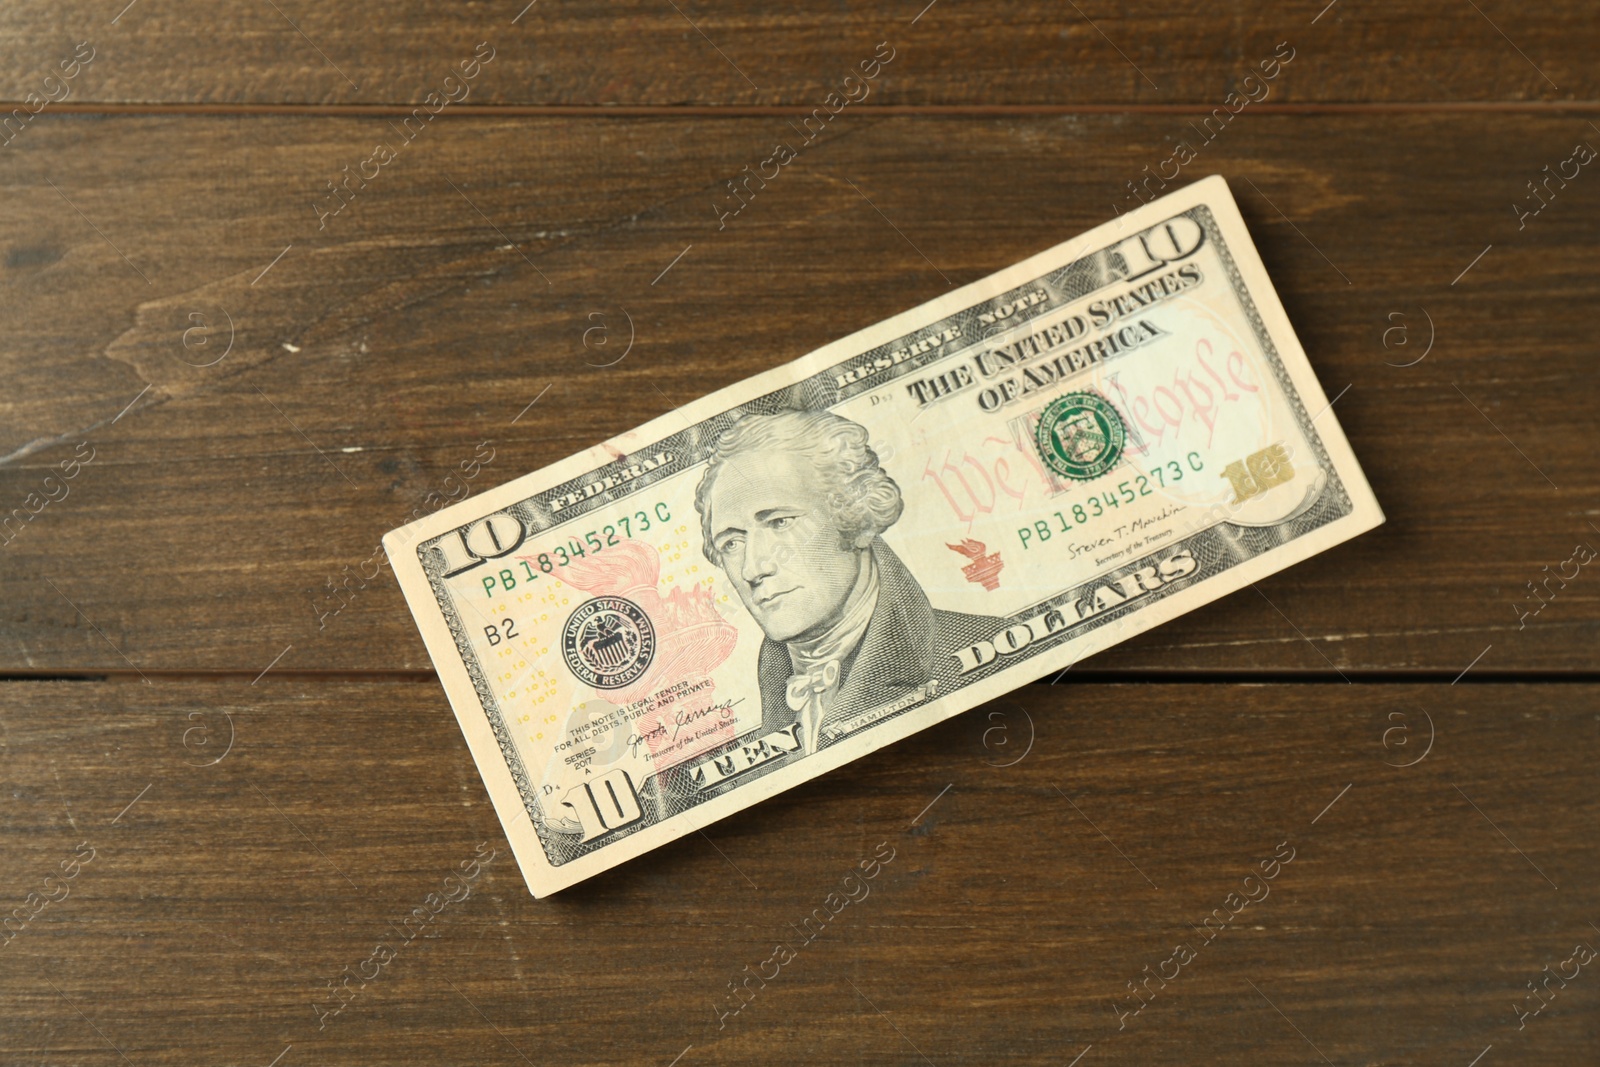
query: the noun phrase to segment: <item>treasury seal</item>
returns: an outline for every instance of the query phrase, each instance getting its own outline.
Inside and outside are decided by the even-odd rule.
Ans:
[[[569,617],[563,629],[561,645],[566,665],[579,680],[598,689],[616,689],[637,681],[649,667],[656,649],[656,635],[650,619],[638,605],[622,597],[603,596],[592,599],[579,606]]]
[[[1121,458],[1126,439],[1126,428],[1114,407],[1099,395],[1091,392],[1075,392],[1062,395],[1049,402],[1041,412],[1036,431],[1036,443],[1044,463],[1058,474],[1077,480],[1092,480],[1111,470]]]

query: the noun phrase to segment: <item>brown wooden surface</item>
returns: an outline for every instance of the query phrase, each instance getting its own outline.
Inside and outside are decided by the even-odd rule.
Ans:
[[[1151,1064],[1581,1064],[1600,1056],[1600,981],[1587,966],[1519,1029],[1532,983],[1600,937],[1597,876],[1600,590],[1586,570],[1522,628],[1515,607],[1582,542],[1600,546],[1594,328],[1600,180],[1589,166],[1520,228],[1513,206],[1580,141],[1600,146],[1599,24],[1584,4],[970,2],[895,5],[523,1],[366,6],[70,0],[0,9],[0,112],[21,107],[80,40],[96,48],[65,98],[0,138],[0,452],[0,919],[68,887],[0,948],[0,1065],[21,1064]],[[1375,532],[1087,661],[1056,685],[1027,687],[545,901],[530,899],[399,593],[385,572],[334,616],[323,587],[371,561],[382,533],[436,503],[486,440],[495,454],[464,490],[491,487],[1096,226],[1283,40],[1296,58],[1182,173],[1227,175],[1281,298],[1390,521]],[[497,49],[462,106],[448,108],[321,231],[312,204],[483,40]],[[872,89],[720,231],[724,182],[764,159],[883,40],[897,52]],[[715,1007],[881,842],[896,852],[870,889],[719,1030]],[[1195,928],[1286,840],[1296,859],[1211,943]],[[482,845],[494,861],[413,940],[398,928]],[[322,1030],[315,1007],[381,943],[399,954]],[[1182,943],[1198,953],[1137,1017],[1128,984]],[[2,520],[66,487],[17,533]],[[76,847],[95,858],[60,883]]]
[[[97,458],[0,553],[0,670],[259,670],[288,646],[290,669],[425,669],[429,662],[394,585],[385,575],[333,618],[327,582],[344,580],[487,439],[495,457],[468,488],[500,484],[687,402],[1004,266],[1105,220],[1118,187],[1185,130],[1182,117],[891,118],[860,121],[810,148],[720,232],[712,204],[720,183],[789,130],[783,119],[465,119],[428,131],[319,234],[309,205],[314,183],[392,132],[383,119],[53,117],[7,165],[12,192],[0,206],[13,263],[0,367],[6,381],[2,451],[61,440],[0,466],[0,501],[14,509],[85,439]],[[1100,657],[1100,668],[1460,671],[1489,647],[1485,669],[1588,669],[1600,628],[1600,587],[1577,579],[1521,630],[1516,606],[1586,538],[1600,544],[1592,309],[1600,295],[1592,254],[1600,239],[1600,183],[1586,171],[1520,231],[1510,206],[1521,184],[1595,132],[1577,116],[1311,116],[1247,118],[1218,137],[1195,168],[1227,175],[1324,387],[1342,422],[1390,520],[1379,530],[1264,583],[1196,613]],[[232,319],[235,348],[217,367],[192,368],[221,354]],[[214,332],[187,335],[198,314]]]
[[[1592,5],[1572,0],[1529,7],[1501,0],[1474,3],[1232,0],[1199,3],[1015,0],[981,3],[917,0],[872,5],[813,0],[775,5],[752,0],[621,0],[601,5],[565,0],[501,0],[461,4],[394,3],[364,11],[297,0],[219,5],[198,0],[139,0],[117,19],[120,2],[31,0],[0,10],[0,93],[19,100],[84,39],[94,44],[96,59],[75,82],[69,102],[308,104],[410,104],[419,102],[482,41],[496,50],[466,103],[523,106],[778,105],[815,107],[886,40],[896,54],[864,105],[1010,105],[1217,103],[1258,63],[1287,41],[1295,55],[1267,102],[1475,102],[1596,100],[1600,82],[1593,58],[1600,40]]]
[[[259,682],[12,683],[2,688],[6,772],[0,843],[9,909],[85,841],[95,857],[0,954],[0,1059],[7,1063],[118,1063],[153,1064],[268,1063],[292,1044],[282,1063],[663,1064],[684,1064],[865,1063],[1004,1064],[1065,1064],[1092,1043],[1083,1063],[1318,1063],[1407,1065],[1466,1064],[1491,1043],[1493,1063],[1590,1063],[1600,1035],[1597,978],[1588,967],[1519,1032],[1513,1005],[1579,942],[1600,947],[1593,761],[1600,691],[1592,686],[1335,686],[1040,685],[896,745],[548,900],[532,901],[521,883],[459,733],[433,684],[310,681],[269,677]],[[861,901],[850,905],[721,1031],[712,1008],[747,964],[753,968],[881,842],[895,852]],[[407,944],[393,928],[485,840],[499,850],[472,890]],[[1295,857],[1209,945],[1193,929],[1285,841]],[[1197,957],[1119,1033],[1111,1002],[1182,943]],[[381,943],[399,954],[320,1032],[313,1002]]]

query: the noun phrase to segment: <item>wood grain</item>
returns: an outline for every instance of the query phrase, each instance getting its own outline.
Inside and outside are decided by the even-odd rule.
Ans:
[[[1600,32],[1589,5],[1571,0],[1525,8],[1500,0],[1454,5],[1408,0],[1380,5],[1317,2],[1091,3],[1064,5],[1041,0],[864,5],[805,0],[776,7],[747,0],[703,0],[691,3],[626,0],[600,5],[553,0],[453,4],[395,3],[370,12],[297,0],[265,4],[140,0],[118,15],[120,3],[9,4],[0,14],[0,96],[15,102],[54,91],[42,82],[80,41],[91,42],[96,58],[72,84],[67,103],[417,105],[483,41],[496,50],[466,104],[529,106],[817,106],[886,41],[896,56],[862,106],[1218,103],[1285,41],[1296,55],[1268,102],[1511,102],[1597,100],[1600,85],[1593,60]]]
[[[1600,532],[1593,332],[1600,189],[1590,167],[1520,224],[1513,206],[1581,141],[1600,145],[1599,26],[1587,4],[1127,3],[758,4],[736,0],[340,5],[65,0],[0,8],[0,559],[0,920],[0,1064],[378,1063],[1389,1064],[1593,1063],[1600,1048],[1594,967],[1519,1008],[1579,942],[1600,947],[1594,760],[1600,752],[1600,588],[1581,576],[1521,624],[1529,589]],[[1101,655],[1052,685],[1026,687],[545,901],[531,900],[392,578],[367,579],[381,533],[452,494],[481,491],[1051,246],[1131,206],[1128,183],[1157,168],[1284,41],[1295,56],[1178,179],[1226,174],[1283,300],[1390,521],[1378,531]],[[727,181],[771,155],[882,41],[895,58],[747,208],[718,227]],[[483,43],[496,50],[470,87],[322,226],[315,207]],[[812,943],[794,929],[880,847],[895,857]],[[1352,678],[1359,684],[1100,684],[1084,671],[1125,677]],[[781,938],[800,951],[740,1012],[729,985],[761,970]],[[1295,850],[1257,904],[1228,897],[1279,848]],[[37,104],[80,41],[95,50],[58,103]],[[445,878],[492,852],[461,900]],[[355,597],[335,614],[325,586],[347,579]],[[395,957],[361,983],[377,945]]]
[[[820,139],[720,230],[715,208],[725,180],[793,134],[785,120],[455,120],[426,131],[320,231],[310,205],[321,184],[395,134],[387,120],[163,117],[46,118],[25,152],[7,157],[5,330],[0,336],[0,515],[22,507],[84,440],[96,459],[0,551],[0,670],[260,670],[283,652],[285,669],[422,669],[429,661],[388,574],[362,585],[382,533],[458,489],[459,468],[488,440],[495,457],[466,489],[498,484],[1075,235],[1110,217],[1120,188],[1189,132],[1182,116],[857,119]],[[1317,372],[1390,519],[1380,530],[1101,656],[1088,667],[1152,670],[1464,670],[1593,669],[1600,591],[1578,578],[1524,626],[1517,613],[1538,583],[1599,532],[1592,329],[1600,188],[1586,171],[1520,227],[1511,205],[1530,179],[1597,134],[1574,117],[1244,117],[1205,147],[1192,172],[1226,174]],[[351,575],[347,608],[327,591]]]
[[[267,1063],[293,1045],[282,1063],[448,1062],[606,1064],[702,1063],[923,1063],[1065,1064],[1091,1043],[1090,1063],[1320,1062],[1311,1045],[1334,1063],[1466,1064],[1490,1043],[1496,1063],[1589,1063],[1600,1043],[1590,967],[1520,1031],[1513,1010],[1545,967],[1597,943],[1594,760],[1600,692],[1595,686],[1036,686],[941,725],[543,902],[528,897],[438,685],[283,681],[0,685],[7,799],[0,809],[0,868],[8,911],[86,841],[95,858],[0,953],[0,1055],[6,1062],[111,1063],[165,1063]],[[869,888],[720,1029],[712,1004],[729,1005],[728,982],[756,967],[882,843],[895,854]],[[409,940],[397,926],[483,843],[496,852],[475,883]],[[1286,842],[1294,857],[1213,941],[1194,929],[1234,891]],[[312,1004],[381,943],[398,953],[321,1031]],[[1125,985],[1170,957],[1178,943],[1197,956],[1120,1031],[1112,1003],[1137,1006]]]

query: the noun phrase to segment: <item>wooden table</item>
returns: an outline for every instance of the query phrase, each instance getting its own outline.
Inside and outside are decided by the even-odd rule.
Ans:
[[[1572,561],[1600,540],[1595,323],[1600,176],[1572,162],[1576,145],[1600,146],[1600,19],[1580,3],[1053,3],[759,4],[736,0],[341,5],[62,0],[0,10],[4,280],[0,343],[0,902],[0,1064],[1236,1064],[1580,1064],[1600,1057],[1596,756],[1600,749],[1600,579]],[[380,534],[448,498],[497,484],[1087,230],[1134,202],[1130,183],[1169,173],[1179,140],[1199,149],[1172,182],[1227,175],[1314,366],[1389,517],[1379,530],[1089,661],[542,902],[528,896],[402,599],[376,551]],[[732,993],[865,856],[893,854],[872,887],[773,979]],[[732,217],[727,182],[817,128],[799,156]],[[866,96],[827,114],[874,55],[883,63]]]

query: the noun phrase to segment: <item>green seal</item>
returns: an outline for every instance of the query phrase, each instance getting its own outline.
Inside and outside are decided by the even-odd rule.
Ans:
[[[1092,480],[1111,470],[1119,461],[1125,446],[1126,430],[1121,418],[1113,406],[1096,393],[1074,391],[1051,400],[1041,412],[1036,431],[1036,442],[1043,461],[1052,471],[1075,480]]]

